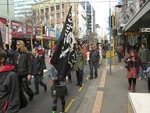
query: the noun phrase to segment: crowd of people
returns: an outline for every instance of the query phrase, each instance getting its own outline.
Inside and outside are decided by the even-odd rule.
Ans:
[[[35,46],[32,51],[28,51],[25,45],[25,43],[21,40],[17,40],[16,45],[16,50],[8,50],[6,46],[4,44],[4,50],[0,48],[0,103],[0,113],[17,113],[19,109],[26,107],[28,103],[28,101],[32,101],[34,97],[40,93],[39,90],[39,85],[41,85],[45,93],[47,90],[47,86],[48,85],[43,82],[43,70],[47,68],[46,67],[45,61],[48,61],[49,65],[51,65],[50,72],[50,77],[51,95],[53,99],[52,113],[56,113],[57,111],[57,99],[59,96],[61,100],[62,106],[61,112],[63,113],[65,110],[65,97],[68,93],[66,85],[69,81],[71,84],[71,73],[68,74],[65,80],[61,80],[59,76],[59,74],[55,68],[51,63],[51,59],[53,55],[55,48],[51,49],[48,50],[48,60],[45,59],[45,52],[44,48],[40,45]],[[76,62],[73,67],[71,71],[74,71],[76,75],[76,82],[77,80],[76,86],[82,87],[84,70],[85,66],[89,66],[90,71],[90,75],[89,79],[93,79],[94,76],[95,80],[98,76],[97,68],[99,67],[99,62],[102,58],[101,59],[102,53],[101,55],[102,48],[95,44],[87,45],[89,44],[76,44],[75,48],[76,54]],[[35,89],[31,89],[30,87],[31,81],[32,75],[33,77]],[[29,98],[27,99],[24,93],[26,93]]]

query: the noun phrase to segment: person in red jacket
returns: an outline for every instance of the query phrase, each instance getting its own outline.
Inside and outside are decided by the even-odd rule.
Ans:
[[[0,113],[17,113],[20,107],[20,99],[19,92],[20,94],[19,89],[20,91],[18,79],[16,73],[13,72],[13,71],[15,67],[13,65],[7,64],[6,65],[7,57],[6,52],[4,50],[0,49]]]

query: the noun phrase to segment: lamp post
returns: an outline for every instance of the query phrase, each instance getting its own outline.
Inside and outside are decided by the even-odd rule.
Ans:
[[[111,40],[112,34],[111,21],[111,9],[110,0],[109,1],[109,31],[110,29],[109,36],[110,44],[109,48],[110,56],[110,74],[112,74],[112,61],[111,50],[111,46],[112,38]]]

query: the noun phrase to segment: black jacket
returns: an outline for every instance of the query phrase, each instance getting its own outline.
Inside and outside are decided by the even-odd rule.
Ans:
[[[33,56],[33,72],[32,70],[33,74],[40,73],[38,72],[42,73],[43,69],[43,66],[44,64],[42,56],[38,55],[37,57],[35,56]]]
[[[90,59],[89,60],[93,62],[99,62],[100,57],[99,52],[98,50],[91,50],[90,53]]]
[[[29,74],[32,74],[32,62],[31,57],[32,57],[31,53],[27,52],[23,52],[15,51],[13,55],[13,65],[15,66],[15,70],[18,75],[21,76],[25,76]]]
[[[20,102],[19,89],[20,91],[19,87],[19,84],[18,79],[16,73],[15,74],[12,70],[14,69],[14,66],[10,65],[6,65],[4,69],[0,71],[0,113],[17,113],[20,107]]]

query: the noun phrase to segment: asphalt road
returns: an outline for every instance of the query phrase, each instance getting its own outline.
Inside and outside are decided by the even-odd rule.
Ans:
[[[38,95],[35,95],[33,101],[29,102],[28,106],[27,107],[20,110],[19,113],[51,113],[52,109],[52,100],[50,88],[49,81],[49,71],[46,71],[44,75],[44,77],[43,81],[47,84],[48,88],[47,92],[44,92],[44,88],[40,86],[40,90]],[[70,83],[67,85],[68,91],[68,96],[66,96],[66,112],[71,113],[72,109],[72,105],[74,104],[74,105],[73,108],[74,109],[73,111],[77,109],[79,106],[85,94],[87,89],[89,86],[91,82],[92,81],[87,79],[89,75],[89,69],[87,66],[84,71],[83,83],[83,87],[81,88],[77,86],[76,85],[76,75],[73,73],[75,72],[71,72],[72,79],[72,83]],[[57,109],[57,113],[59,113],[61,109],[61,103],[59,98],[57,103],[58,107]],[[33,78],[30,86],[35,92],[34,83]],[[50,67],[47,63],[47,68],[49,69]],[[27,96],[26,96],[27,98],[29,97]],[[74,103],[76,103],[75,105]]]

